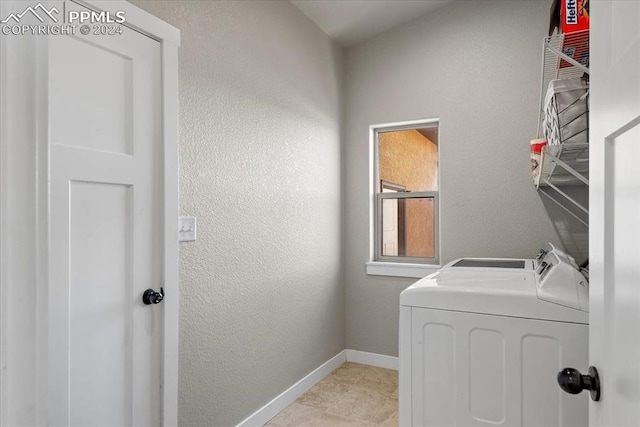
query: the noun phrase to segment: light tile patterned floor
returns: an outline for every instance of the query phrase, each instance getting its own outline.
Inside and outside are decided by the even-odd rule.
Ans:
[[[375,426],[388,427],[398,427],[398,388],[397,371],[346,362],[317,384],[266,424],[265,427],[291,427],[295,426],[316,427],[330,427],[354,426],[371,427]]]

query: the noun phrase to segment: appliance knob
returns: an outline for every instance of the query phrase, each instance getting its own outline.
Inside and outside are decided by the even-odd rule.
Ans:
[[[590,392],[591,399],[598,402],[600,398],[600,382],[598,372],[596,368],[592,366],[589,366],[588,375],[582,375],[576,368],[565,368],[558,373],[557,380],[560,387],[566,392],[572,394],[578,394],[584,390],[589,390]]]

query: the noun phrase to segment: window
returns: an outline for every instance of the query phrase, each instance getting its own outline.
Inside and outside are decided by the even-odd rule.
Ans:
[[[408,263],[437,265],[439,261],[438,189],[439,185],[438,156],[439,123],[437,119],[415,122],[373,126],[371,134],[373,148],[372,219],[372,257],[374,262]]]

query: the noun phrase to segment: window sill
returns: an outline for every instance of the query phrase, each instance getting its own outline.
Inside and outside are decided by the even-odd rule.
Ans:
[[[373,275],[418,278],[422,278],[438,270],[442,266],[438,265],[406,263],[398,263],[373,261],[366,263],[366,275]]]

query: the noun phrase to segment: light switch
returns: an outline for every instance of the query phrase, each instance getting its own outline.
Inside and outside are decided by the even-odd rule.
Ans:
[[[179,235],[179,242],[190,242],[196,240],[196,217],[179,217],[178,227]]]

